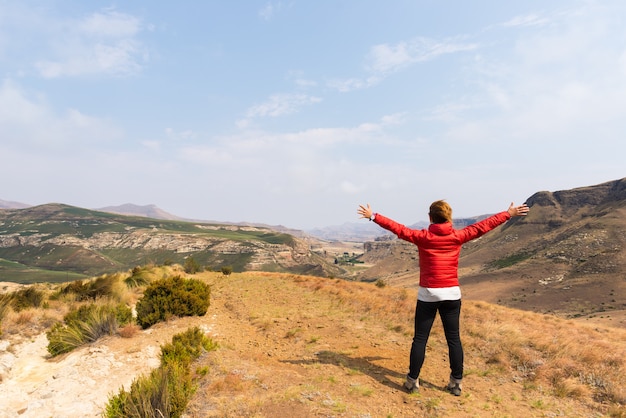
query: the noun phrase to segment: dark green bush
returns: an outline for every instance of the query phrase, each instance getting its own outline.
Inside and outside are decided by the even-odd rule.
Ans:
[[[138,324],[145,329],[158,322],[163,321],[173,316],[200,316],[205,314],[210,304],[210,287],[206,284],[196,279],[185,279],[179,276],[177,276],[155,281],[147,287],[142,298],[138,302],[136,306]]]
[[[11,307],[17,312],[29,308],[35,308],[40,307],[45,297],[45,293],[44,292],[33,287],[27,287],[17,291],[12,294]]]
[[[229,276],[231,273],[232,275],[233,268],[230,266],[224,266],[222,267],[221,268],[221,273],[225,276]]]
[[[206,337],[198,327],[188,329],[186,332],[175,335],[172,339],[172,342],[163,346],[161,350],[161,364],[179,363],[188,367],[197,358],[201,355],[202,351],[210,351],[216,348],[217,345],[210,339]]]

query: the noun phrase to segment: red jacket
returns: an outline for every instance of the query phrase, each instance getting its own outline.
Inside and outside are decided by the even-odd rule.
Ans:
[[[452,223],[430,224],[429,229],[415,230],[407,227],[379,214],[375,215],[374,222],[395,234],[399,238],[417,245],[419,253],[420,279],[419,286],[429,288],[439,288],[459,286],[458,275],[458,263],[461,247],[465,243],[481,236],[512,218],[508,212],[504,211],[459,230],[454,229]]]

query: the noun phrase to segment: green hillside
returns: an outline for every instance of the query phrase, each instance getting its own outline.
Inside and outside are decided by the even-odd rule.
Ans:
[[[290,235],[266,228],[245,226],[199,223],[120,215],[86,209],[60,204],[50,204],[24,209],[0,210],[0,281],[10,281],[22,283],[65,281],[69,279],[90,276],[132,268],[138,265],[175,263],[182,264],[190,257],[202,268],[217,269],[227,265],[237,272],[248,270],[260,270],[325,275],[337,269],[309,251],[307,245]]]

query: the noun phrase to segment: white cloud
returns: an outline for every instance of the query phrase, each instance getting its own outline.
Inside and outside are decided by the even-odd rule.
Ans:
[[[499,25],[505,27],[522,27],[537,26],[544,25],[550,22],[550,21],[547,17],[535,14],[530,14],[526,15],[517,16]]]
[[[247,128],[250,124],[251,120],[255,118],[274,117],[284,116],[298,112],[300,108],[321,102],[322,98],[299,93],[294,94],[275,94],[269,97],[267,101],[250,107],[246,113],[246,119],[237,121],[237,126],[242,129]]]
[[[146,49],[138,38],[144,28],[140,19],[134,16],[110,10],[95,13],[82,19],[69,19],[51,24],[48,39],[42,40],[49,49],[41,54],[48,57],[40,59],[35,63],[35,67],[44,78],[51,78],[93,75],[129,76],[138,73],[149,57]]]
[[[328,82],[328,86],[340,92],[344,93],[367,88],[375,85],[382,81],[385,77],[377,76],[370,76],[363,78],[335,79]]]
[[[304,106],[318,103],[322,101],[322,98],[311,96],[304,94],[276,94],[271,96],[266,102],[254,106],[248,110],[247,115],[249,117],[274,117],[281,116],[297,112],[300,108]]]
[[[70,149],[76,151],[90,147],[98,143],[102,144],[119,139],[122,135],[121,131],[108,121],[87,115],[75,109],[70,108],[60,112],[53,110],[43,97],[23,91],[17,84],[10,80],[4,80],[0,87],[0,129],[4,145],[31,153],[62,153]]]
[[[258,13],[261,18],[267,21],[272,19],[276,13],[280,11],[282,8],[282,2],[268,2],[260,9]]]
[[[349,194],[355,194],[360,192],[364,190],[365,188],[363,185],[359,186],[356,185],[350,181],[346,180],[345,180],[340,183],[341,190]]]
[[[372,46],[366,57],[366,63],[365,68],[370,74],[364,77],[354,77],[346,79],[336,79],[329,82],[328,86],[342,92],[348,92],[373,86],[379,83],[391,74],[402,70],[416,63],[433,60],[440,56],[476,50],[480,45],[475,42],[467,42],[463,37],[445,38],[440,40],[424,37],[417,37],[407,41],[402,41],[395,44],[380,44]]]
[[[192,130],[177,131],[171,128],[165,128],[165,132],[168,138],[175,141],[183,141],[192,140],[197,138],[197,133]]]
[[[386,74],[400,70],[406,66],[418,62],[431,60],[439,56],[461,52],[465,52],[477,49],[478,45],[475,43],[469,43],[459,39],[451,38],[439,40],[423,37],[418,37],[408,41],[404,41],[394,45],[384,44],[376,45],[371,48],[367,58],[369,62],[368,67],[373,73]]]
[[[157,152],[161,150],[162,147],[161,142],[153,140],[145,140],[140,142],[142,145],[149,150]]]
[[[364,189],[361,163],[356,156],[361,153],[372,155],[385,146],[389,152],[406,153],[405,145],[388,138],[385,132],[385,127],[401,123],[402,115],[389,115],[378,122],[361,124],[350,128],[317,128],[279,134],[263,131],[246,131],[232,136],[212,138],[200,144],[182,146],[176,156],[182,165],[200,167],[202,178],[225,178],[234,190],[240,187],[254,193],[286,193],[290,195],[321,193],[340,193],[355,194]],[[386,173],[377,173],[377,178],[391,181],[389,173],[397,173],[403,163],[394,158],[394,169],[390,172],[385,168]]]
[[[122,39],[136,36],[140,31],[142,27],[141,20],[134,16],[110,10],[109,11],[97,12],[79,22],[78,27],[78,32],[87,35],[99,38],[108,39]]]

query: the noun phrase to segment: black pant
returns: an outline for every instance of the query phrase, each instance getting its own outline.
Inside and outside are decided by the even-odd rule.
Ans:
[[[442,322],[449,352],[449,359],[451,371],[451,377],[458,379],[462,379],[463,375],[463,350],[460,338],[460,316],[461,300],[429,302],[418,301],[416,307],[414,336],[411,349],[410,357],[409,376],[416,379],[419,377],[420,371],[424,362],[427,342],[437,311],[439,312]]]

